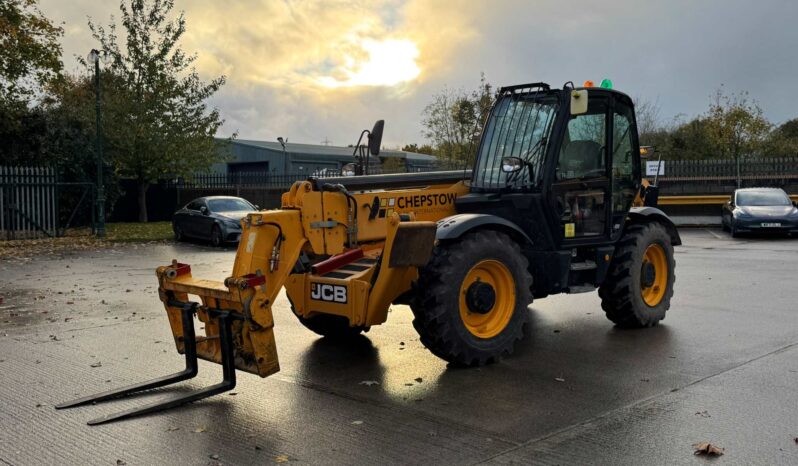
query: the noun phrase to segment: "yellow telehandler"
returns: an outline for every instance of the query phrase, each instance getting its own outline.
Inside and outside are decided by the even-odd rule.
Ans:
[[[550,294],[598,291],[607,317],[619,327],[651,327],[664,318],[673,292],[674,270],[673,246],[682,244],[674,224],[656,206],[657,189],[643,181],[633,102],[626,94],[605,87],[553,88],[543,82],[500,88],[484,128],[472,170],[315,179],[297,182],[282,196],[280,209],[252,213],[242,220],[242,232],[232,273],[223,283],[194,278],[189,265],[175,261],[157,269],[160,298],[164,305],[178,351],[186,356],[186,370],[173,375],[57,405],[64,408],[106,400],[188,379],[197,375],[197,357],[223,365],[223,382],[200,391],[89,421],[97,424],[166,409],[234,388],[237,369],[265,377],[279,371],[272,307],[284,287],[297,320],[312,331],[329,338],[348,339],[386,320],[390,304],[410,304],[421,342],[435,355],[455,365],[472,366],[486,364],[510,353],[526,331],[529,303]],[[381,120],[368,135],[368,147],[360,152],[358,174],[368,165],[368,156],[379,154],[382,132]],[[205,336],[195,336],[194,317],[203,323]]]

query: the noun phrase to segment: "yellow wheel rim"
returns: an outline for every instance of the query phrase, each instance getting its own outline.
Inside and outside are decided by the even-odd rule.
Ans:
[[[515,308],[516,295],[514,278],[508,268],[500,262],[495,260],[483,260],[472,267],[465,276],[460,288],[459,306],[461,319],[469,332],[475,336],[484,339],[491,338],[499,334],[507,325],[511,319]],[[469,291],[476,288],[487,289],[484,285],[489,285],[493,296],[492,305],[487,305],[480,308],[475,308],[473,300],[469,301]],[[488,295],[492,294],[489,289]]]
[[[668,278],[668,265],[666,255],[664,249],[658,244],[650,244],[644,252],[641,276],[641,294],[644,301],[648,306],[653,307],[657,306],[665,296]],[[645,276],[645,270],[649,267],[648,263],[653,270],[654,276],[650,283],[646,283]]]

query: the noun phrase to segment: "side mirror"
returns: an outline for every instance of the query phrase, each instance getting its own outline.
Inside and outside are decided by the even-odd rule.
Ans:
[[[570,111],[571,115],[578,115],[587,113],[588,109],[588,91],[583,89],[583,90],[571,90]]]
[[[655,150],[655,146],[640,146],[640,157],[641,159],[645,159],[650,157],[654,154]]]
[[[502,172],[507,173],[511,173],[519,171],[523,168],[524,163],[522,159],[518,157],[504,157],[501,161],[501,166]]]
[[[210,213],[207,207],[205,206],[201,206],[200,209],[200,211],[203,215],[208,216]]]
[[[368,143],[370,154],[375,156],[379,155],[384,126],[384,120],[377,120],[372,130],[369,134],[368,139]]]

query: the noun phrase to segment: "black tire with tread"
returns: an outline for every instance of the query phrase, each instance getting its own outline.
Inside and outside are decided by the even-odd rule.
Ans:
[[[484,230],[467,234],[455,241],[442,242],[434,248],[433,254],[428,264],[419,270],[419,278],[414,285],[414,297],[410,305],[415,317],[413,323],[423,345],[437,356],[455,365],[462,366],[478,366],[493,362],[514,351],[515,344],[526,335],[528,324],[528,306],[532,301],[531,289],[532,278],[528,270],[528,262],[515,241],[505,234],[496,231]],[[506,327],[496,336],[486,339],[475,336],[464,326],[459,309],[459,295],[461,284],[469,270],[478,262],[487,259],[498,260],[509,269],[515,282],[516,294],[515,310]]]
[[[608,319],[623,328],[634,328],[653,327],[663,320],[670,305],[675,279],[675,265],[673,249],[669,235],[664,226],[656,222],[629,225],[617,245],[606,279],[598,289],[602,307]],[[648,246],[653,243],[659,244],[664,250],[668,267],[668,277],[665,294],[657,306],[648,306],[643,299],[641,292],[641,273],[643,256]]]
[[[219,226],[214,224],[212,228],[211,235],[211,242],[212,246],[217,247],[221,247],[224,243],[221,230]]]
[[[184,241],[185,237],[180,227],[175,225],[173,228],[174,235],[175,241],[179,242]]]

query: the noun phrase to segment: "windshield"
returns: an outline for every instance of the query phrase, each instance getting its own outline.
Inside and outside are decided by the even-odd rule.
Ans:
[[[254,211],[254,207],[247,202],[241,199],[211,199],[207,201],[208,207],[211,212],[221,212],[244,211]]]
[[[741,191],[737,193],[737,205],[742,206],[786,206],[791,205],[791,201],[783,191]]]
[[[558,107],[557,94],[536,94],[529,95],[515,95],[506,97],[496,104],[485,129],[471,186],[486,188],[506,187],[510,185],[521,186],[538,185],[545,148]],[[519,171],[512,173],[504,173],[501,169],[501,158],[513,156],[524,160],[529,163]]]

